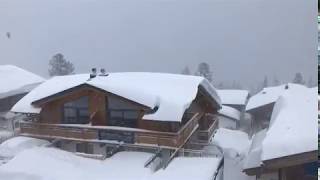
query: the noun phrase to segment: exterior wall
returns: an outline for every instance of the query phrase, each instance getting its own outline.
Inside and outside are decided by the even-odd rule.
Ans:
[[[257,177],[257,180],[282,180],[284,179],[279,179],[279,173],[277,172],[272,172],[274,173],[269,173],[263,174],[259,177]]]
[[[218,118],[219,118],[219,128],[223,128],[230,129],[234,130],[237,129],[237,124],[236,120],[223,116],[220,115]]]
[[[6,112],[10,111],[13,106],[23,97],[27,94],[25,93],[21,93],[23,94],[19,94],[17,95],[11,96],[1,99],[0,100],[0,112]]]

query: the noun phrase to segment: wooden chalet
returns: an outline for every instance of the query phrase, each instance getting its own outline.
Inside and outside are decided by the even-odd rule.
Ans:
[[[74,146],[71,151],[82,151],[88,153],[94,153],[105,150],[101,143],[149,148],[178,149],[189,143],[192,136],[192,142],[205,143],[209,141],[217,127],[216,114],[220,107],[220,101],[213,88],[208,81],[201,77],[154,73],[112,73],[110,74],[85,74],[55,77],[45,82],[26,96],[13,107],[12,111],[27,114],[29,118],[21,123],[20,135],[53,140],[61,147]],[[68,142],[63,145],[59,142]],[[75,145],[70,145],[75,141]]]

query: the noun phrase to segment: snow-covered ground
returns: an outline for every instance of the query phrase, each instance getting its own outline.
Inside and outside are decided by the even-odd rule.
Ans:
[[[97,160],[81,157],[69,152],[50,147],[43,147],[49,142],[31,138],[17,137],[7,141],[0,146],[0,153],[7,155],[15,155],[13,159],[0,167],[0,179],[21,180],[89,180],[140,180],[176,180],[180,179],[189,180],[211,180],[218,165],[221,159],[219,158],[183,157],[179,157],[174,159],[165,170],[160,169],[159,171],[155,172],[148,168],[144,168],[144,164],[152,155],[151,153],[139,152],[119,152],[110,158],[103,160]]]

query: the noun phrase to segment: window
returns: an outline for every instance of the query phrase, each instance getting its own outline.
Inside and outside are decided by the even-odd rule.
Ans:
[[[82,97],[74,101],[69,102],[64,104],[63,109],[63,123],[68,124],[85,124],[89,123],[89,119],[88,102],[88,97]]]

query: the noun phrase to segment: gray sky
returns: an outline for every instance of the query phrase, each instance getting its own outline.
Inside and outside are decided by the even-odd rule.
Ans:
[[[24,0],[0,0],[0,64],[13,64],[47,77],[48,61],[54,54],[59,52],[65,55],[66,59],[71,61],[75,64],[77,73],[89,72],[91,67],[103,67],[110,71],[143,71],[179,73],[187,64],[193,72],[200,61],[208,62],[212,67],[215,82],[224,81],[230,83],[235,80],[249,87],[263,80],[265,75],[269,76],[271,82],[274,76],[283,81],[292,81],[295,72],[302,72],[306,81],[311,77],[317,81],[316,57],[317,29],[316,18],[317,12],[315,0],[150,0]],[[6,38],[6,32],[11,32],[11,39]]]

